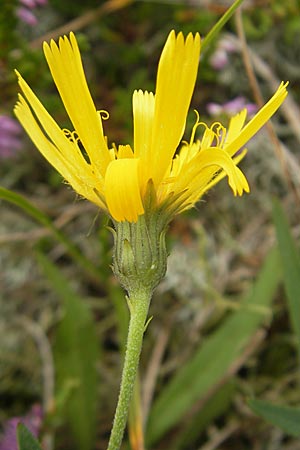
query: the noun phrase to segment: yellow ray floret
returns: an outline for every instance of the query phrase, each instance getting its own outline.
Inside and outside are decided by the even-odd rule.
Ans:
[[[140,162],[140,160],[136,158],[124,159],[115,160],[111,162],[107,170],[105,180],[105,197],[109,211],[116,221],[122,221],[126,220],[130,222],[135,222],[138,220],[138,216],[144,213],[144,209],[140,192],[138,167]],[[120,189],[120,183],[115,181],[119,179],[122,183],[122,189]]]
[[[246,117],[246,113],[240,113],[240,118],[238,114],[236,118],[232,119],[229,127],[227,141],[226,140],[227,148],[227,152],[231,155],[233,155],[247,143],[249,139],[255,135],[260,129],[272,116],[277,110],[287,96],[287,88],[288,83],[281,82],[279,87],[273,96],[258,112],[244,128],[242,123],[244,116]]]
[[[149,171],[155,185],[157,186],[170,166],[175,151],[183,135],[188,111],[195,84],[200,56],[200,37],[198,33],[194,36],[190,33],[184,41],[183,33],[179,33],[177,38],[173,30],[168,38],[162,53],[158,68],[156,88],[153,127],[150,147],[151,159],[150,157]]]
[[[184,133],[187,115],[196,80],[200,53],[200,36],[190,34],[185,39],[181,32],[177,36],[173,30],[167,39],[159,62],[155,94],[150,92],[138,90],[133,93],[133,116],[134,128],[133,147],[127,144],[109,149],[103,128],[101,113],[96,109],[88,88],[76,39],[73,33],[59,39],[58,45],[52,40],[50,44],[44,43],[44,52],[54,81],[75,131],[62,130],[47,111],[22,77],[18,74],[19,85],[22,91],[15,108],[16,115],[34,143],[43,155],[78,193],[107,211],[115,221],[137,222],[139,216],[145,213],[149,185],[153,186],[151,208],[165,210],[169,218],[180,212],[193,206],[206,191],[226,176],[235,196],[249,191],[248,181],[237,165],[246,153],[244,145],[269,119],[277,110],[287,95],[286,84],[282,83],[274,95],[247,125],[245,109],[231,119],[228,130],[218,122],[209,127],[197,118],[190,139],[176,152]],[[199,128],[203,130],[202,138],[196,138]]]
[[[44,51],[52,76],[68,114],[77,133],[87,153],[92,164],[97,167],[103,177],[110,159],[109,154],[103,132],[101,117],[96,109],[89,91],[86,80],[76,39],[73,33],[70,33],[69,40],[66,36],[59,39],[59,46],[52,40],[49,45],[44,43]]]

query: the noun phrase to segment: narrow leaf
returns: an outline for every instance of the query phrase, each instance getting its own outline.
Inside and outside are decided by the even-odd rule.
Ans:
[[[67,386],[73,385],[72,391],[68,397],[66,408],[66,417],[71,429],[76,447],[80,450],[91,450],[94,446],[96,431],[96,411],[98,404],[98,379],[96,367],[99,357],[99,352],[94,320],[88,306],[73,290],[59,271],[44,255],[39,254],[38,259],[41,266],[50,281],[52,286],[63,302],[64,315],[56,331],[54,350],[54,355],[57,377],[57,387],[58,395],[66,390]]]
[[[210,388],[220,381],[230,366],[242,353],[246,345],[251,337],[264,320],[265,316],[258,312],[259,308],[269,307],[280,279],[280,269],[278,253],[274,250],[268,255],[258,279],[250,293],[241,303],[239,310],[231,314],[215,332],[207,338],[194,355],[175,375],[164,388],[154,404],[151,412],[147,429],[148,445],[154,443],[173,426],[181,420],[192,405],[204,397]]]
[[[28,429],[26,428],[24,424],[20,423],[19,423],[17,427],[17,433],[18,449],[21,450],[42,450],[38,442]]]
[[[235,1],[231,6],[223,15],[219,20],[213,27],[204,39],[201,46],[201,51],[204,52],[211,43],[216,37],[221,30],[244,0],[235,0]]]
[[[293,238],[285,215],[279,201],[275,200],[273,202],[273,218],[275,225],[281,260],[284,282],[285,288],[287,295],[288,305],[290,318],[294,333],[296,334],[298,354],[300,360],[300,256],[295,242]]]
[[[275,405],[268,402],[256,399],[251,399],[247,402],[253,412],[264,419],[268,422],[284,431],[289,435],[296,437],[300,437],[300,408]]]
[[[196,442],[199,437],[215,419],[225,413],[229,407],[235,392],[235,380],[231,379],[229,382],[219,388],[216,392],[204,405],[196,414],[191,417],[185,418],[183,422],[184,427],[183,431],[177,436],[175,433],[175,440],[169,448],[171,450],[180,450],[188,448],[196,448]],[[180,426],[182,426],[181,422]]]
[[[72,258],[79,264],[83,267],[84,271],[95,278],[99,277],[98,271],[88,259],[84,257],[78,247],[77,247],[65,236],[63,232],[56,228],[51,219],[44,213],[25,198],[19,194],[4,188],[0,186],[0,199],[2,199],[16,205],[37,222],[50,230],[52,234],[58,241],[62,243]]]

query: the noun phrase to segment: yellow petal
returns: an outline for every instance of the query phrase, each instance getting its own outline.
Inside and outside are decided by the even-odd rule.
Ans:
[[[88,88],[76,39],[73,33],[70,33],[70,40],[66,36],[59,39],[59,46],[52,40],[49,45],[44,42],[44,51],[51,73],[68,114],[88,155],[91,162],[104,178],[105,171],[110,161],[109,151],[103,134],[102,121],[99,113],[97,112]]]
[[[126,144],[128,145],[119,145],[117,155],[118,159],[129,158],[133,158],[134,156],[133,152],[130,146],[130,145]]]
[[[228,129],[225,142],[227,146],[228,145],[235,139],[237,138],[243,127],[246,119],[247,113],[247,109],[244,109],[231,118]]]
[[[286,87],[288,83],[281,83],[279,87],[275,93],[269,101],[262,107],[251,121],[238,133],[236,129],[231,132],[236,136],[229,144],[225,146],[226,151],[231,155],[233,155],[247,143],[249,139],[255,135],[259,129],[263,127],[265,124],[277,110],[287,96],[287,91]]]
[[[193,204],[206,191],[213,181],[215,176],[218,176],[218,171],[223,170],[228,177],[228,182],[235,195],[242,195],[243,191],[249,192],[249,185],[244,175],[234,162],[224,150],[216,148],[209,148],[211,149],[201,150],[197,156],[191,160],[188,164],[183,166],[178,178],[173,187],[175,193],[183,192],[187,189],[190,193]]]
[[[134,92],[133,97],[133,107],[134,129],[134,156],[141,159],[140,170],[140,176],[141,192],[144,194],[146,190],[148,181],[151,177],[151,161],[152,157],[151,150],[152,134],[153,130],[154,108],[155,102],[154,93],[145,91],[139,90]]]
[[[216,175],[208,184],[206,184],[205,188],[202,192],[200,196],[201,196],[222,180],[222,179],[226,177],[226,172],[222,171]],[[238,156],[233,158],[233,161],[236,166],[238,165],[241,160],[245,157],[247,153],[247,149],[245,149],[241,152],[240,152]],[[243,189],[247,192],[247,193],[251,191],[247,182],[248,188]]]
[[[47,135],[58,149],[65,154],[64,158],[72,162],[73,165],[79,167],[86,164],[86,162],[82,154],[79,149],[76,145],[72,145],[71,141],[66,137],[64,133],[44,107],[28,85],[18,72],[17,73],[19,85],[22,90],[40,123],[44,130]]]
[[[64,178],[69,179],[75,176],[73,168],[60,152],[55,145],[54,145],[49,141],[41,130],[24,98],[19,94],[19,100],[16,105],[14,109],[15,114],[18,119],[26,131],[33,142],[40,150],[44,157],[61,173]]]
[[[101,181],[96,178],[91,172],[87,163],[78,165],[75,163],[76,145],[65,138],[66,140],[64,149],[68,151],[62,152],[45,136],[33,115],[28,105],[23,97],[19,94],[19,100],[16,105],[14,111],[18,119],[26,131],[33,142],[39,150],[48,161],[74,189],[79,194],[103,208],[106,207],[95,191],[103,192],[103,187]]]
[[[121,159],[113,161],[109,164],[106,172],[104,189],[105,191],[105,197],[108,209],[112,217],[119,222],[123,221],[134,222],[138,221],[138,216],[144,213],[143,205],[140,192],[139,179],[139,159],[129,158],[131,159]]]
[[[133,107],[134,129],[134,152],[136,157],[141,157],[145,162],[149,162],[151,157],[150,153],[150,149],[152,137],[153,122],[154,114],[154,96],[152,92],[150,92],[139,90],[135,90],[133,96]]]
[[[156,186],[161,181],[171,163],[172,158],[181,139],[184,131],[187,114],[195,84],[200,56],[200,37],[198,33],[194,37],[190,32],[185,41],[181,32],[176,38],[175,32],[173,30],[169,36],[165,45],[159,62],[155,98],[155,106],[151,150],[151,162],[149,170],[151,176]]]

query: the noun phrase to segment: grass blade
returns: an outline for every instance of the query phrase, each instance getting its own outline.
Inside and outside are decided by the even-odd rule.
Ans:
[[[73,434],[76,447],[80,450],[91,450],[94,446],[96,431],[96,412],[98,401],[98,379],[96,367],[99,359],[99,350],[94,321],[88,305],[78,296],[72,290],[65,279],[56,267],[44,255],[38,254],[39,263],[54,289],[62,300],[64,308],[64,315],[56,331],[54,350],[54,355],[57,378],[57,386],[58,398],[72,383],[74,387],[68,398],[66,409],[66,417]]]
[[[235,1],[231,6],[223,15],[219,20],[213,27],[206,36],[202,42],[201,46],[201,50],[203,53],[206,49],[216,37],[221,30],[237,9],[242,3],[245,0],[235,0]]]
[[[70,255],[84,270],[86,272],[94,278],[99,278],[99,274],[97,270],[93,264],[87,259],[83,256],[81,251],[56,227],[48,216],[36,207],[21,195],[0,186],[0,199],[2,199],[16,205],[37,222],[50,230],[52,234],[58,241],[62,243]]]
[[[42,450],[38,442],[28,429],[26,428],[24,424],[20,423],[19,423],[17,427],[17,432],[18,450]]]
[[[204,404],[203,409],[192,416],[184,419],[184,429],[179,435],[175,434],[175,439],[169,449],[174,450],[180,450],[188,448],[197,448],[196,442],[199,437],[215,419],[228,410],[236,389],[236,385],[235,380],[231,380],[219,388],[213,396]],[[182,421],[180,425],[182,427]]]
[[[276,230],[281,260],[284,282],[288,303],[289,313],[291,322],[297,341],[297,347],[299,359],[300,361],[300,258],[298,249],[290,231],[289,225],[279,201],[275,200],[273,202],[273,218]]]
[[[180,421],[195,401],[199,401],[211,387],[218,383],[232,363],[240,356],[250,338],[266,317],[250,306],[266,307],[270,305],[280,279],[280,267],[278,252],[274,250],[268,255],[257,281],[254,285],[251,293],[242,301],[240,309],[229,316],[215,333],[208,337],[192,358],[170,381],[165,387],[155,402],[150,415],[147,430],[147,445],[150,446],[166,433],[170,428]]]
[[[256,399],[250,399],[248,403],[253,412],[264,419],[268,422],[284,431],[289,435],[296,437],[300,437],[300,408],[291,407],[276,405],[272,404],[268,402]]]

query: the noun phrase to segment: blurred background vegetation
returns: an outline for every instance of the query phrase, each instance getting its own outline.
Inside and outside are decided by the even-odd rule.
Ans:
[[[224,181],[216,186],[193,210],[177,218],[170,226],[168,241],[170,252],[167,276],[155,293],[151,309],[152,321],[146,332],[140,372],[141,398],[147,448],[161,450],[268,449],[300,450],[299,437],[288,429],[272,425],[254,414],[247,402],[251,396],[279,405],[299,407],[300,302],[299,233],[300,177],[299,154],[300,130],[300,0],[245,0],[241,12],[231,19],[208,51],[201,56],[200,68],[192,105],[208,123],[219,119],[226,125],[234,112],[247,105],[250,116],[262,98],[267,101],[282,80],[289,80],[289,99],[272,120],[273,127],[266,127],[249,142],[249,152],[242,165],[251,187],[251,194],[235,199]],[[0,174],[1,181],[0,262],[0,419],[4,435],[9,418],[24,416],[33,429],[34,422],[45,450],[101,450],[106,448],[117,397],[127,319],[126,301],[110,270],[112,240],[108,219],[93,205],[79,199],[42,157],[14,120],[12,111],[18,91],[14,69],[18,69],[62,128],[70,126],[43,56],[42,42],[74,31],[79,42],[89,85],[97,108],[109,111],[110,117],[104,124],[110,143],[130,143],[132,139],[131,97],[134,89],[154,90],[158,58],[169,31],[198,32],[204,37],[232,2],[228,0],[168,0],[164,1],[97,0],[1,0],[0,15]],[[139,408],[133,408],[130,429],[131,448],[142,450],[134,443],[140,418],[135,416]],[[187,122],[189,131],[195,118],[192,112]],[[2,441],[1,450],[9,450]]]

